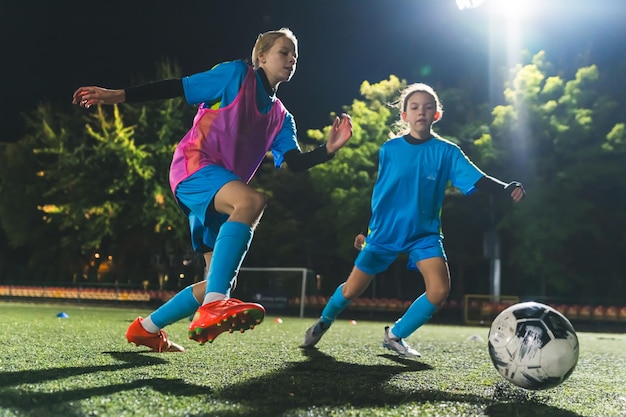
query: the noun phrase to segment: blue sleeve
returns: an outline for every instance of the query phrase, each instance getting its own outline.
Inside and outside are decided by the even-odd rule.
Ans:
[[[247,73],[248,67],[246,63],[242,61],[229,61],[217,65],[210,70],[185,77],[182,79],[185,98],[188,104],[193,104],[205,103],[206,107],[213,107],[220,108],[228,105],[235,99],[242,85]]]
[[[271,150],[276,168],[280,167],[284,161],[284,154],[289,151],[295,149],[300,150],[300,148],[297,139],[297,133],[295,121],[293,115],[287,111],[285,117],[282,127],[272,144]]]
[[[475,164],[470,161],[468,157],[464,154],[460,148],[455,147],[452,154],[450,181],[452,185],[460,190],[463,194],[468,195],[475,191],[475,184],[481,177],[485,175]]]
[[[380,177],[382,171],[383,171],[386,154],[385,149],[386,151],[386,145],[385,147],[384,144],[380,147],[378,154],[378,162],[377,177]]]

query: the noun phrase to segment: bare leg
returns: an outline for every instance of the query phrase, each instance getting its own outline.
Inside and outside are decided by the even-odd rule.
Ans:
[[[336,318],[350,303],[354,299],[361,295],[367,288],[374,276],[366,273],[354,266],[352,271],[346,281],[337,288],[329,300],[322,313],[321,319],[325,326],[329,326]]]
[[[242,262],[248,250],[252,239],[253,231],[262,216],[266,203],[265,197],[241,181],[232,181],[223,186],[214,197],[214,205],[217,212],[229,215],[228,221],[222,225],[217,237],[214,250],[209,264],[206,287],[203,304],[227,298],[235,280]]]
[[[401,318],[397,320],[391,331],[392,337],[405,338],[414,332],[431,318],[432,316],[445,301],[448,295],[450,288],[450,279],[448,265],[442,257],[434,257],[417,262],[417,266],[424,278],[426,292],[414,301]]]

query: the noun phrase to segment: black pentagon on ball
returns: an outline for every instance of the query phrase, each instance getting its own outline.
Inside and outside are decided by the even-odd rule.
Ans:
[[[548,327],[553,334],[555,339],[566,339],[572,336],[575,332],[574,328],[570,322],[560,314],[554,311],[548,311],[543,319],[547,323]]]
[[[547,306],[537,303],[525,303],[529,305],[516,310],[512,313],[518,320],[525,319],[539,319],[545,321],[548,329],[556,339],[566,339],[576,332],[569,321],[557,311],[547,308]]]
[[[513,311],[513,315],[518,319],[531,318],[539,319],[545,314],[546,310],[542,304],[528,302],[530,303],[525,303],[524,307],[521,307]]]
[[[524,340],[524,345],[534,348],[541,349],[552,340],[550,333],[544,322],[539,319],[530,319],[528,320],[524,320],[518,321],[516,329],[516,335]]]

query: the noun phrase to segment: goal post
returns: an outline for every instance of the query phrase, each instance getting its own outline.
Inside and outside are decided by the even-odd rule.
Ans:
[[[299,296],[300,301],[299,310],[299,317],[304,317],[305,307],[307,295],[308,275],[313,275],[316,273],[312,270],[307,268],[287,267],[240,267],[240,272],[253,272],[269,274],[274,273],[280,273],[285,279],[290,280],[296,279],[300,281]],[[266,289],[261,285],[255,290],[266,290],[272,288],[271,281],[277,277],[275,276],[267,276],[264,284],[266,284]],[[248,284],[245,278],[236,286],[244,286],[246,292],[251,292],[250,288],[245,288]],[[297,296],[297,294],[290,294],[287,296]],[[285,285],[290,287],[292,285]],[[263,301],[262,299],[258,301]]]

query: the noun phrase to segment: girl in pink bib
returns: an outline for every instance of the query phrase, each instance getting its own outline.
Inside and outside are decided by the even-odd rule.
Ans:
[[[259,34],[252,51],[252,67],[242,61],[224,62],[205,72],[178,79],[168,80],[117,90],[91,86],[81,87],[74,92],[73,103],[87,108],[95,104],[112,104],[170,98],[183,95],[188,103],[200,105],[192,127],[179,143],[175,151],[170,169],[170,185],[178,203],[189,219],[193,249],[204,254],[207,275],[206,280],[187,287],[144,319],[139,316],[128,328],[126,335],[129,342],[150,347],[154,351],[184,351],[183,347],[170,341],[162,328],[196,312],[189,328],[189,337],[201,343],[211,342],[223,331],[244,331],[252,328],[263,320],[266,311],[261,305],[230,298],[230,291],[252,240],[254,229],[260,220],[266,205],[265,197],[248,185],[267,152],[272,152],[276,166],[280,167],[284,161],[292,171],[301,171],[329,160],[352,136],[351,118],[346,114],[335,119],[325,144],[310,152],[302,153],[298,145],[294,118],[275,95],[280,83],[289,81],[295,72],[297,59],[297,38],[288,28]]]

